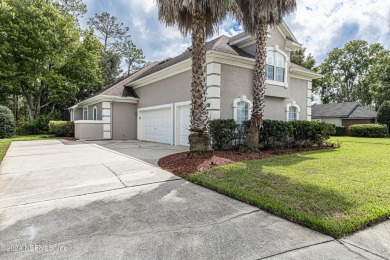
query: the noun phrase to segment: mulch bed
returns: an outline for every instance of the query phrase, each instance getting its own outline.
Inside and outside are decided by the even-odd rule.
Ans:
[[[214,151],[213,157],[205,159],[203,158],[187,158],[187,152],[178,153],[167,156],[162,158],[158,161],[158,165],[162,168],[180,177],[185,178],[190,174],[199,172],[211,169],[212,164],[218,166],[231,164],[237,162],[248,160],[259,160],[273,157],[278,155],[291,154],[307,151],[326,149],[330,149],[332,148],[313,146],[315,147],[296,149],[297,148],[278,150],[265,150],[260,153],[254,152],[225,151]]]
[[[72,137],[65,137],[62,139],[69,141],[76,141],[79,139]]]

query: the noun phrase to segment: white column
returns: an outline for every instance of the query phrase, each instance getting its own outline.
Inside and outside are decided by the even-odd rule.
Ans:
[[[111,121],[112,111],[111,102],[102,102],[102,111],[103,129],[103,138],[106,139],[111,139],[112,135],[111,130],[112,132]]]
[[[221,86],[221,64],[217,63],[210,63],[208,64],[207,65],[207,94],[206,92],[208,107],[207,107],[209,114],[209,118],[210,120],[215,119],[220,119],[220,108]]]

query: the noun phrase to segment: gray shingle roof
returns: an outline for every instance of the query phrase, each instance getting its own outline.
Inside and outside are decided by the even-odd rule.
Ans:
[[[205,47],[206,52],[212,50],[214,50],[234,55],[245,57],[254,58],[252,55],[236,47],[228,45],[230,38],[226,36],[221,36],[208,42],[206,42]],[[145,77],[164,69],[174,65],[191,58],[193,53],[190,51],[186,51],[181,54],[173,58],[167,59],[164,61],[159,63],[151,69],[134,79],[132,80],[134,81]]]
[[[316,105],[318,104],[312,106],[312,118],[323,117],[327,117],[348,118],[376,118],[376,112],[369,109],[365,107],[361,106],[360,102],[343,102],[345,103],[324,104]]]
[[[376,118],[377,114],[378,113],[372,110],[362,106],[358,106],[349,116],[348,118]]]

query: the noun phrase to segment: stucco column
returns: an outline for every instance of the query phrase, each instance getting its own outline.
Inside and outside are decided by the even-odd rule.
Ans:
[[[311,111],[312,95],[312,81],[310,81],[308,82],[307,93],[307,120],[310,121],[311,121]]]
[[[209,113],[209,118],[210,120],[215,119],[220,119],[220,109],[221,87],[221,64],[212,62],[214,63],[211,63],[207,64],[207,94],[206,92],[207,102],[208,106],[207,109]]]
[[[112,137],[112,132],[111,134],[112,129],[111,125],[112,107],[111,102],[102,102],[102,111],[103,129],[103,138],[106,139],[111,139]]]

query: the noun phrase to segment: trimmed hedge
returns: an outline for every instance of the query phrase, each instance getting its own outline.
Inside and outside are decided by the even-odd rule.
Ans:
[[[18,135],[35,135],[40,134],[37,123],[37,120],[31,120],[29,121],[22,121],[17,123],[16,131]]]
[[[234,140],[237,138],[237,128],[239,127],[239,123],[238,125],[235,120],[231,119],[225,120],[218,119],[216,120],[211,120],[209,123],[209,131],[213,141],[217,149],[221,150],[224,146],[228,145]]]
[[[49,127],[50,133],[52,133],[56,135],[54,136],[61,137],[73,137],[74,135],[74,131],[75,125],[74,127],[74,122],[68,121],[50,121],[49,123]]]
[[[13,136],[15,132],[15,121],[14,116],[10,109],[4,106],[0,106],[0,139],[4,138],[8,138]]]
[[[345,134],[345,127],[343,126],[336,126],[335,131],[334,137],[335,136],[344,136]]]
[[[351,136],[360,137],[382,138],[389,136],[388,135],[388,131],[386,126],[377,124],[357,124],[355,125],[351,125],[349,128],[350,134]]]
[[[335,125],[322,122],[300,121],[292,121],[288,122],[275,120],[264,120],[263,127],[260,131],[260,136],[259,140],[261,148],[284,148],[310,146],[314,144],[320,145],[331,136],[335,134]],[[250,121],[246,121],[240,126],[232,120],[214,120],[210,121],[210,135],[220,150],[224,145],[231,144],[234,140],[237,143],[244,141],[247,134],[247,130],[250,125]]]

